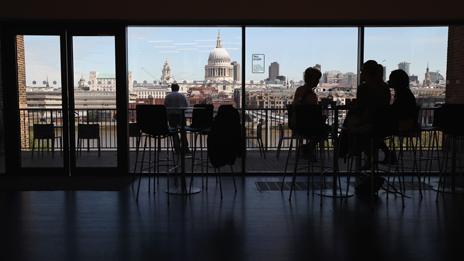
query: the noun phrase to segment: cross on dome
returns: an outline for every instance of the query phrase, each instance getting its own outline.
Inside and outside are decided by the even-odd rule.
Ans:
[[[220,35],[220,31],[218,31],[216,44],[216,48],[222,48],[222,43]]]

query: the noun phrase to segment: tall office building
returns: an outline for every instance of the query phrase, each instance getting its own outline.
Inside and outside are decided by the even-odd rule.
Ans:
[[[241,69],[240,64],[238,62],[234,61],[231,63],[233,67],[233,81],[240,81]]]
[[[272,62],[269,67],[269,75],[268,79],[271,81],[275,81],[277,77],[279,74],[279,64],[276,62]]]
[[[406,72],[409,77],[410,75],[410,63],[406,62],[402,62],[398,64],[398,69],[400,69]]]

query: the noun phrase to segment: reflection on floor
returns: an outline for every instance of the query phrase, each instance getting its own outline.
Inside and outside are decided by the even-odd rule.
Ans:
[[[352,197],[344,200],[327,198],[309,195],[303,190],[297,190],[292,202],[288,202],[288,191],[258,191],[256,182],[271,182],[280,181],[279,177],[256,177],[238,178],[238,192],[234,193],[231,177],[223,177],[224,199],[220,199],[218,186],[214,177],[210,177],[208,189],[189,197],[165,194],[166,180],[162,177],[156,188],[156,194],[148,190],[148,178],[142,180],[139,203],[135,202],[135,191],[130,184],[120,191],[22,191],[0,191],[0,230],[2,234],[0,246],[0,260],[452,260],[462,260],[464,256],[461,240],[464,230],[464,197],[445,195],[436,203],[434,190],[426,190],[421,200],[417,190],[408,191],[404,209],[400,198],[390,195],[388,201],[383,191],[375,202]],[[200,186],[200,177],[195,185]]]
[[[259,151],[251,150],[246,154],[245,168],[248,173],[260,173],[264,172],[271,173],[283,173],[285,166],[288,151],[284,150],[281,152],[279,158],[276,157],[276,151],[268,151],[265,158],[259,155]],[[96,151],[84,152],[77,157],[77,164],[81,167],[112,167],[116,166],[117,160],[117,155],[115,151],[102,151],[100,157]],[[36,153],[33,158],[30,152],[22,152],[22,158],[23,166],[30,167],[59,167],[63,165],[63,161],[61,153],[55,153],[54,158],[49,152],[42,155]],[[437,159],[429,160],[425,152],[418,157],[419,160],[417,165],[420,170],[431,170],[436,172],[438,169],[438,163]],[[413,165],[412,153],[405,153],[405,168],[411,170]],[[325,166],[329,168],[333,168],[333,160],[332,151],[326,155],[325,162]],[[135,152],[130,152],[130,171],[134,173],[134,164],[136,157]],[[186,156],[186,171],[190,173],[192,164],[191,155]],[[196,160],[194,173],[205,173],[206,169],[204,166],[202,172],[199,162]],[[293,172],[294,156],[294,151],[289,159],[288,172]],[[238,158],[234,166],[234,171],[241,171],[242,159]],[[346,163],[343,159],[339,159],[338,162],[340,171],[346,171]],[[167,172],[167,167],[161,167],[159,172]],[[386,170],[389,166],[381,165],[381,169]],[[206,159],[207,154],[205,150],[203,153],[203,159]],[[305,160],[301,159],[300,164],[306,164]],[[230,168],[224,168],[223,171],[230,171]],[[163,151],[161,158],[166,157]],[[300,172],[305,172],[305,169],[299,169]],[[460,162],[458,167],[462,168],[462,163]],[[139,171],[141,165],[138,165],[137,172]],[[208,170],[210,174],[212,171],[211,167]],[[148,152],[144,157],[148,159]],[[140,152],[138,160],[142,157]],[[200,158],[198,153],[195,158]],[[316,166],[315,171],[319,171]]]

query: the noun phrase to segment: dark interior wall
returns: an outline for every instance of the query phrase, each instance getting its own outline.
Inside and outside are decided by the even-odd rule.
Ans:
[[[4,142],[5,142],[4,128],[3,109],[4,109],[3,102],[3,91],[2,70],[2,59],[1,54],[2,42],[0,41],[0,174],[2,174],[5,172],[4,165],[5,167],[4,156],[5,146]],[[0,38],[1,40],[1,27],[0,29]]]
[[[0,10],[0,19],[48,19],[105,20],[128,20],[138,22],[161,22],[187,20],[194,20],[237,21],[271,21],[276,22],[294,20],[304,20],[310,23],[372,23],[389,21],[393,22],[436,23],[450,21],[462,21],[464,16],[460,5],[461,1],[453,0],[432,1],[428,0],[388,0],[384,1],[364,0],[332,0],[328,1],[298,0],[275,1],[267,0],[236,0],[230,1],[208,0],[167,1],[153,0],[77,0],[73,1],[53,0],[18,0],[14,1],[3,1]]]
[[[448,44],[447,67],[447,77],[446,100],[447,103],[451,103],[464,104],[464,26],[450,26],[448,36]]]

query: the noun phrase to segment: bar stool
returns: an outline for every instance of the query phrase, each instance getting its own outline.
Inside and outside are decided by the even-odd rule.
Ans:
[[[418,121],[420,107],[417,106],[412,116],[407,118],[399,119],[397,122],[397,128],[389,139],[390,146],[398,157],[395,169],[396,175],[399,180],[400,188],[403,198],[406,189],[405,178],[405,152],[410,151],[412,154],[412,166],[409,168],[417,178],[419,187],[420,196],[423,197],[422,188],[422,184],[420,164],[420,158],[418,158],[418,151],[421,147],[421,133]],[[392,162],[388,162],[389,171],[393,164]],[[386,182],[390,185],[389,180],[390,176],[389,175]],[[390,191],[387,189],[387,198]],[[395,176],[393,180],[394,183]]]
[[[291,136],[290,141],[289,148],[287,152],[286,163],[285,161],[284,172],[284,176],[283,178],[281,190],[283,190],[283,186],[287,171],[289,163],[290,158],[292,153],[293,147],[293,140],[296,139],[295,132],[294,133],[293,112],[293,107],[291,104],[286,106],[288,123],[288,126],[291,132]]]
[[[255,128],[256,134],[257,135],[247,135],[246,138],[248,140],[256,140],[256,141],[258,145],[259,152],[261,157],[266,158],[265,150],[263,141],[262,136],[263,130],[263,121],[261,118]]]
[[[173,140],[174,135],[177,135],[177,130],[171,129],[168,127],[167,112],[165,105],[136,105],[136,116],[137,122],[140,132],[141,138],[144,138],[144,142],[142,154],[141,156],[138,187],[137,192],[136,201],[138,201],[141,179],[143,173],[145,162],[145,155],[147,147],[147,142],[149,143],[148,152],[148,168],[150,171],[153,166],[153,176],[156,180],[156,174],[159,174],[161,147],[161,141],[165,139],[167,148],[166,159],[168,170],[170,165],[171,160],[169,156],[170,148],[173,155],[173,164],[175,164],[175,159],[173,150],[172,150],[174,141]],[[150,193],[150,178],[149,176],[148,190]],[[167,187],[169,192],[169,178],[167,178]],[[155,194],[155,181],[153,181],[153,191]],[[151,141],[154,140],[154,146],[151,146]],[[151,155],[153,150],[153,159]]]
[[[382,171],[378,165],[378,154],[379,142],[383,142],[383,139],[388,136],[391,132],[388,121],[386,121],[390,111],[388,106],[376,108],[375,116],[370,123],[367,122],[361,125],[347,126],[345,122],[341,133],[344,137],[339,139],[340,143],[344,139],[345,147],[345,160],[347,163],[347,178],[346,195],[348,195],[351,177],[354,173],[358,174],[357,184],[355,189],[357,194],[366,195],[367,193],[371,197],[378,196],[378,192],[385,180],[380,174]],[[363,160],[363,153],[367,156],[365,159],[365,166],[361,167]],[[369,183],[365,183],[364,179],[369,178]],[[349,112],[347,118],[348,119],[351,117]],[[355,170],[353,173],[353,165],[355,165]],[[390,185],[387,181],[387,186]]]
[[[424,142],[420,145],[426,144],[427,151],[425,157],[421,155],[421,161],[425,161],[425,168],[423,172],[424,174],[427,173],[429,184],[432,175],[434,163],[434,160],[437,166],[436,170],[437,174],[441,169],[441,159],[440,146],[442,138],[441,132],[437,125],[438,123],[437,118],[436,107],[431,110],[428,108],[427,112],[432,112],[431,116],[432,120],[432,124],[421,124],[421,137],[425,138]],[[424,148],[422,145],[420,152],[421,154]],[[425,175],[424,180],[425,182]]]
[[[197,104],[193,106],[192,117],[192,123],[184,129],[192,134],[191,140],[193,144],[191,146],[192,150],[191,167],[191,173],[193,174],[196,165],[200,165],[200,169],[203,174],[204,168],[206,168],[206,173],[208,173],[208,157],[204,157],[203,153],[206,148],[206,140],[205,140],[211,129],[212,121],[213,121],[214,107],[212,104]],[[199,147],[197,147],[197,140],[199,137]],[[190,184],[190,188],[193,182],[193,175]],[[199,149],[199,157],[197,157],[197,149]],[[196,162],[200,162],[197,164]]]
[[[220,172],[221,168],[227,165],[229,165],[232,171],[233,185],[236,193],[237,189],[233,171],[233,166],[237,157],[241,157],[245,148],[245,141],[242,135],[240,116],[237,110],[231,105],[221,105],[213,121],[207,140],[209,162],[210,162],[214,169],[219,186],[221,198],[223,198],[222,185],[222,176]],[[206,178],[206,189],[208,189],[208,175]]]
[[[294,138],[291,130],[289,128],[290,134],[289,136],[285,135],[285,129],[283,124],[281,122],[278,126],[279,136],[278,145],[277,147],[276,158],[279,159],[280,153],[283,143],[286,140],[290,140],[291,142]]]
[[[447,186],[451,186],[451,193],[456,193],[456,171],[458,160],[458,153],[462,152],[459,143],[462,143],[464,138],[464,126],[458,121],[464,114],[464,104],[444,104],[434,112],[437,114],[437,128],[442,131],[444,136],[443,149],[443,161],[440,172],[437,191],[437,201],[439,193],[444,193]],[[451,182],[447,181],[448,171],[448,163],[451,159]]]
[[[319,151],[320,179],[320,193],[322,196],[323,187],[324,161],[324,147],[323,142],[327,139],[328,135],[322,112],[322,107],[318,105],[299,105],[289,110],[289,120],[295,112],[295,120],[293,128],[296,141],[295,149],[296,148],[294,169],[292,181],[290,189],[289,200],[290,202],[295,186],[301,150],[303,140],[307,140],[310,144],[314,145],[314,149]],[[307,193],[309,196],[309,186],[310,180],[313,187],[312,191],[314,195],[314,175],[311,175],[314,165],[311,157],[308,157],[307,170],[308,168],[307,177]],[[282,188],[285,180],[285,172],[282,182]],[[321,198],[321,204],[322,202],[322,197]]]
[[[135,137],[135,144],[136,148],[135,155],[135,159],[134,164],[133,173],[136,173],[137,167],[138,157],[140,145],[141,138],[141,134],[140,129],[137,123],[129,123],[128,128],[129,126],[129,139],[133,138],[134,139]]]

